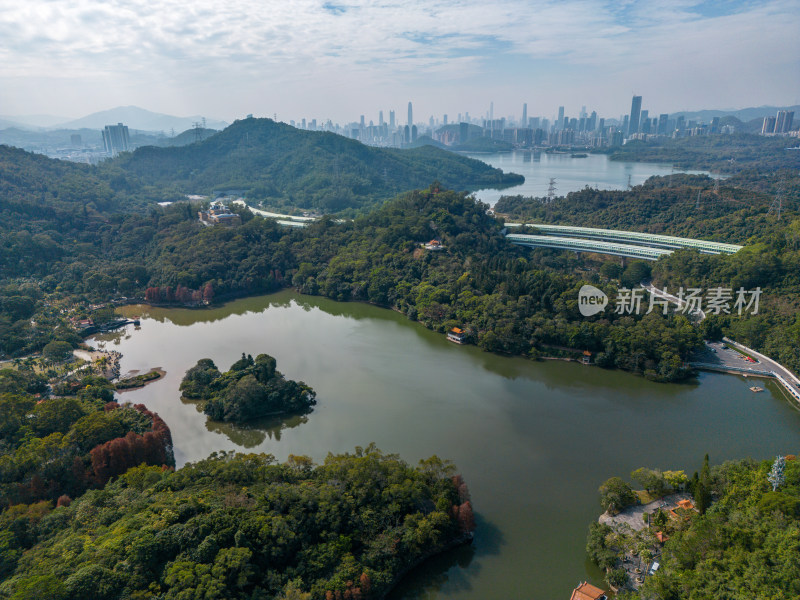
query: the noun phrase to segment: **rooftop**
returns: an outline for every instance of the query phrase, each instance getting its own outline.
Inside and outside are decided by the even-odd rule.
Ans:
[[[605,591],[590,584],[584,582],[574,589],[570,600],[598,600],[606,598]]]

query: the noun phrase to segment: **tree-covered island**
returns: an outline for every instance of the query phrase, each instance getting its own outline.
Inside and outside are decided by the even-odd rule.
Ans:
[[[260,353],[255,359],[243,353],[241,358],[232,365],[229,371],[221,373],[211,359],[206,358],[199,360],[195,366],[188,370],[179,388],[186,399],[201,401],[203,410],[212,420],[241,423],[262,417],[284,414],[298,414],[308,412],[316,402],[316,392],[304,383],[287,379],[276,368],[276,359],[269,355]]]

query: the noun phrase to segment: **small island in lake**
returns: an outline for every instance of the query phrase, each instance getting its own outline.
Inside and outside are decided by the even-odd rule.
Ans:
[[[184,398],[203,402],[203,412],[213,420],[240,423],[263,417],[284,414],[307,413],[316,402],[316,392],[304,383],[286,379],[276,368],[276,359],[266,354],[259,354],[255,359],[243,353],[241,359],[235,362],[227,372],[221,373],[211,359],[203,358],[186,373],[180,386]]]

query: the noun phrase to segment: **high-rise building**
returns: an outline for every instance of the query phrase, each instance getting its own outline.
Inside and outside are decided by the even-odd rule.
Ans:
[[[413,117],[412,102],[408,102],[408,122],[407,124],[409,128],[413,125]]]
[[[384,124],[384,119],[383,112],[381,109],[379,112],[379,126],[381,126],[381,128]]]
[[[444,126],[448,125],[448,116],[449,115],[445,114],[443,116],[443,124]]]
[[[393,130],[396,128],[395,119],[395,112],[394,110],[390,110],[389,115],[389,128]]]
[[[650,127],[649,110],[642,110],[640,119],[639,132],[647,134],[651,133],[650,132]]]
[[[522,119],[521,123],[522,127],[528,128],[527,106],[527,103],[523,103],[522,115]]]
[[[633,95],[629,120],[628,123],[628,135],[633,134],[638,132],[640,122],[642,97]]]
[[[469,138],[469,124],[465,122],[461,122],[459,125],[459,143],[463,144],[467,142]]]
[[[564,127],[564,108],[565,107],[561,106],[558,109],[558,117],[556,123],[556,129],[560,129]]]
[[[774,133],[787,133],[791,128],[793,120],[794,115],[794,111],[778,111],[775,120]]]
[[[659,115],[658,121],[657,134],[660,135],[667,135],[668,131],[668,114],[663,113]]]
[[[787,132],[792,130],[793,125],[794,111],[787,111],[785,122],[785,126],[784,131]]]
[[[762,128],[761,134],[770,134],[775,132],[776,118],[768,116],[764,117]]]
[[[595,131],[597,127],[597,112],[593,110],[590,116],[587,121],[587,125],[586,127],[587,131]]]
[[[105,151],[110,155],[114,156],[121,152],[129,150],[130,143],[128,127],[119,122],[117,125],[106,125],[102,133]]]

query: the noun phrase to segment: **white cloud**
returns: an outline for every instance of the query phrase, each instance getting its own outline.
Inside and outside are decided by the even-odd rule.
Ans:
[[[796,0],[778,0],[754,3],[716,3],[710,7],[694,1],[673,0],[664,2],[580,0],[544,2],[505,0],[490,3],[467,0],[324,1],[320,0],[230,0],[226,1],[76,0],[70,2],[38,0],[0,0],[0,102],[20,104],[16,91],[30,95],[34,82],[52,78],[58,88],[67,89],[71,80],[107,103],[128,103],[121,96],[141,99],[189,95],[210,109],[262,99],[283,111],[295,107],[306,111],[336,99],[313,90],[328,90],[338,97],[359,88],[367,106],[391,93],[409,96],[426,81],[440,81],[480,95],[481,106],[490,93],[478,86],[488,80],[505,90],[514,90],[514,81],[500,82],[499,73],[517,80],[521,99],[528,79],[547,80],[564,94],[584,93],[588,85],[630,88],[651,89],[674,102],[678,94],[666,94],[670,87],[686,96],[685,104],[713,101],[713,89],[723,77],[740,79],[741,85],[725,86],[742,98],[727,104],[746,104],[754,95],[745,82],[757,80],[760,93],[773,93],[775,102],[797,100],[777,96],[798,93],[800,11]],[[703,95],[681,86],[688,76],[709,88]],[[1,83],[15,81],[13,91]]]

